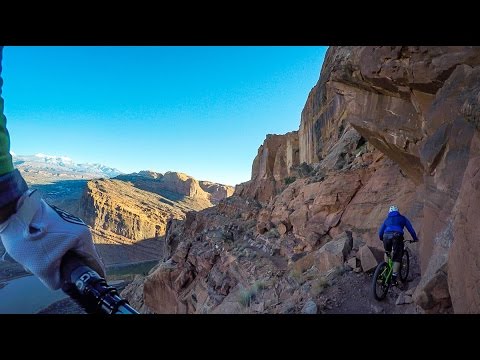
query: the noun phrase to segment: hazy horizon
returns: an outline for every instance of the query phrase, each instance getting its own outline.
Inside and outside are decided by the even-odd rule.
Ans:
[[[11,150],[18,155],[33,155],[39,153],[70,158],[79,163],[98,163],[128,173],[149,170],[161,173],[172,171],[185,173],[195,178],[234,186],[250,179],[252,162],[267,134],[282,134],[299,129],[301,113],[309,92],[318,80],[327,47],[100,47],[19,47],[5,46],[2,75],[4,80],[3,91],[8,128],[11,136]]]

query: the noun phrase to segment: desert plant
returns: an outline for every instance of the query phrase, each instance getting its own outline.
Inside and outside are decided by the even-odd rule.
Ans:
[[[316,296],[322,293],[329,285],[329,283],[327,279],[323,276],[313,282],[311,287],[310,291],[313,296]]]
[[[305,282],[305,277],[304,279],[303,273],[301,270],[297,269],[294,268],[290,273],[290,277],[301,285]]]
[[[265,282],[261,280],[257,280],[252,286],[252,289],[255,290],[255,293],[262,290],[266,288],[266,284]]]
[[[302,177],[305,177],[311,175],[314,171],[313,167],[306,163],[306,162],[302,162],[297,168],[297,170],[298,174]]]
[[[249,288],[251,289],[246,289],[241,291],[239,297],[239,302],[242,306],[247,307],[249,307],[253,298],[254,298],[255,294],[255,292],[253,288]]]
[[[258,280],[248,289],[245,289],[240,292],[239,297],[239,302],[242,306],[247,307],[251,306],[251,302],[255,297],[259,291],[263,290],[266,286],[265,282]]]
[[[285,186],[286,185],[288,185],[296,181],[296,177],[294,176],[290,177],[288,177],[284,179]]]
[[[277,229],[278,228],[272,228],[265,234],[267,238],[271,239],[272,238],[278,238],[280,235]]]
[[[339,265],[334,268],[334,276],[340,276],[342,275],[347,271],[345,266],[343,265]]]

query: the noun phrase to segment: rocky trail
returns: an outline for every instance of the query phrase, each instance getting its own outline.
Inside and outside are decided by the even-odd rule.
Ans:
[[[373,274],[367,274],[351,272],[347,272],[337,278],[334,285],[326,289],[319,299],[319,303],[321,304],[320,313],[327,314],[413,314],[419,312],[411,297],[414,289],[420,278],[409,282],[403,286],[395,287],[390,288],[389,292],[384,300],[378,301],[373,298],[371,287],[372,278]]]
[[[412,298],[414,291],[420,280],[420,269],[417,257],[410,251],[411,256],[410,261],[410,271],[406,282],[398,284],[398,287],[391,287],[385,299],[378,301],[373,298],[372,291],[372,282],[374,270],[368,273],[356,273],[353,271],[348,271],[334,279],[332,286],[328,287],[320,296],[318,301],[321,313],[328,314],[410,314],[423,313],[422,309],[415,305]]]

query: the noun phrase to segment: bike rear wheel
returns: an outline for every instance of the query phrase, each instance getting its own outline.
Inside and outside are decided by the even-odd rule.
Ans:
[[[400,274],[400,278],[402,282],[406,282],[407,278],[409,274],[409,253],[407,249],[404,249],[401,266]]]
[[[374,298],[379,301],[383,300],[386,296],[390,286],[390,282],[386,279],[388,270],[387,263],[382,261],[377,267],[374,273],[372,283],[372,290]]]

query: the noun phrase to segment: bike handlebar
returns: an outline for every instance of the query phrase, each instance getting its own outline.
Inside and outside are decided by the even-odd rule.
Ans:
[[[115,288],[107,284],[106,280],[102,277],[94,270],[83,262],[80,257],[73,252],[69,252],[63,257],[61,267],[62,279],[64,283],[62,290],[74,300],[88,313],[121,314],[139,314],[139,312],[132,308],[125,299],[121,298]]]

